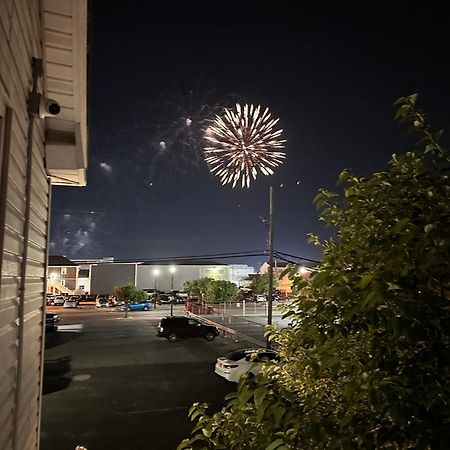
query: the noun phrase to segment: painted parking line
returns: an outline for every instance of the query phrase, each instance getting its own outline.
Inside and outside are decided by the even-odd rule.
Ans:
[[[58,325],[58,332],[65,332],[80,333],[83,331],[84,325],[82,324],[72,324],[68,325]]]

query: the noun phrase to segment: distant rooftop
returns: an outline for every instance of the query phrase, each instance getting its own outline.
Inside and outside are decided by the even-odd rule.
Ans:
[[[164,266],[168,265],[207,266],[226,266],[231,265],[228,263],[205,259],[193,259],[188,257],[184,259],[183,257],[172,259],[157,259],[159,258],[151,259],[116,259],[112,257],[103,257],[105,258],[89,259],[76,259],[72,260],[78,265],[87,264],[100,264],[104,263],[111,264],[128,264],[151,265],[159,265]],[[247,265],[239,264],[238,265],[243,267]]]
[[[49,259],[48,264],[50,266],[64,266],[62,267],[69,266],[76,266],[78,265],[64,256],[60,255],[49,255]]]
[[[227,266],[228,264],[221,262],[214,261],[210,260],[181,259],[177,260],[155,260],[157,261],[148,260],[142,261],[141,264],[146,265],[200,265],[223,266]]]

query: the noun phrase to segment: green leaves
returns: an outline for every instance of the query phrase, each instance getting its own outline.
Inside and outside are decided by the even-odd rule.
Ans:
[[[359,285],[361,289],[365,289],[372,281],[374,278],[374,274],[367,274],[363,276],[359,284]]]
[[[238,287],[234,283],[224,280],[216,280],[207,277],[196,280],[188,281],[183,284],[183,289],[188,292],[193,296],[212,302],[226,302],[235,300],[238,293]]]
[[[263,274],[258,274],[252,278],[251,284],[250,286],[252,290],[253,294],[257,295],[260,294],[267,294],[268,290],[269,280],[268,272]],[[276,275],[274,275],[273,278],[273,287],[277,287],[279,283],[279,281]]]
[[[407,123],[421,138],[414,150],[402,155],[393,155],[387,169],[366,178],[358,177],[344,169],[339,178],[340,194],[322,189],[314,200],[324,223],[334,229],[336,236],[325,241],[310,235],[310,242],[322,249],[323,259],[309,283],[297,282],[298,296],[284,309],[284,316],[290,320],[290,326],[283,329],[269,328],[267,334],[278,350],[282,362],[277,366],[268,366],[254,380],[242,379],[222,410],[210,415],[198,405],[190,414],[196,424],[190,441],[209,449],[247,450],[276,449],[328,450],[389,448],[427,450],[445,450],[448,443],[438,438],[447,431],[450,418],[450,306],[450,204],[449,153],[438,143],[442,133],[433,133],[423,112],[416,108],[417,94],[398,99],[396,120]]]
[[[115,287],[113,291],[113,295],[115,295],[118,300],[123,300],[133,302],[139,302],[148,299],[148,294],[144,291],[135,287],[135,286],[131,284],[127,284],[127,285]]]
[[[409,217],[405,217],[397,222],[392,229],[392,233],[398,233],[402,232],[405,228],[406,226],[410,224],[410,219]]]
[[[265,448],[265,450],[276,450],[274,449],[282,450],[282,448],[288,449],[290,447],[286,447],[284,444],[284,443],[283,439],[279,438],[278,438]]]

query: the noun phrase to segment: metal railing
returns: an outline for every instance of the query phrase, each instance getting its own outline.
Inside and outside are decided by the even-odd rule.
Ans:
[[[222,331],[224,337],[236,337],[237,332],[233,329],[222,324],[205,318],[202,316],[187,311],[186,314],[189,317],[193,318],[206,325],[214,326],[215,327]]]

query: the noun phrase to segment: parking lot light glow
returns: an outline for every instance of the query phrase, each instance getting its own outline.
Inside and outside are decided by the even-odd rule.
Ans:
[[[302,275],[306,275],[304,274],[308,273],[308,269],[306,267],[302,266],[299,269],[299,273]]]

